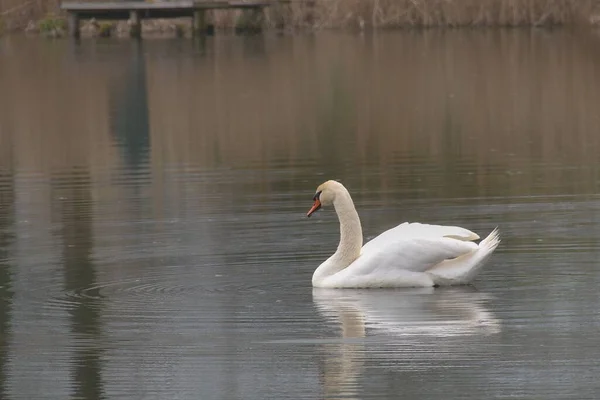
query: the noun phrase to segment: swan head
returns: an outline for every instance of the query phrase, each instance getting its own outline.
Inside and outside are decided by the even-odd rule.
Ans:
[[[307,217],[310,217],[313,213],[317,211],[323,206],[327,206],[333,204],[337,193],[341,190],[345,190],[342,184],[333,180],[329,180],[319,185],[313,198],[314,204],[307,213]]]

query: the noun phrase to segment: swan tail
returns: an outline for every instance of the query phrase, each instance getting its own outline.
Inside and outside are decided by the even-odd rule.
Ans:
[[[445,260],[426,271],[432,278],[435,284],[440,285],[454,285],[467,284],[471,282],[485,264],[500,242],[500,238],[498,228],[495,228],[487,237],[480,242],[477,249],[450,260]]]

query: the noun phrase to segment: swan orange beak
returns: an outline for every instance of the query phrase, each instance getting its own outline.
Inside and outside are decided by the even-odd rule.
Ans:
[[[321,208],[321,203],[319,199],[315,197],[313,206],[311,207],[307,214],[307,217],[309,217],[315,212]]]

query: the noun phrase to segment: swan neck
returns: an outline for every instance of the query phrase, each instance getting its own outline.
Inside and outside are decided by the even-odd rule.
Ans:
[[[337,196],[334,202],[334,207],[338,216],[340,227],[340,241],[336,253],[340,260],[345,262],[344,268],[354,261],[360,254],[363,242],[362,229],[360,219],[350,196],[346,193],[345,195]]]
[[[337,193],[333,203],[340,225],[340,240],[336,252],[315,270],[312,281],[314,286],[321,286],[325,285],[325,280],[343,270],[355,261],[360,255],[363,242],[361,223],[359,217],[349,193],[345,190]]]

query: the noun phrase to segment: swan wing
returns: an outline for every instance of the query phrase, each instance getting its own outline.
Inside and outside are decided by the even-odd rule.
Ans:
[[[362,249],[363,254],[364,253],[385,247],[388,243],[392,245],[402,238],[417,238],[421,237],[432,238],[440,238],[445,237],[465,241],[477,240],[481,237],[475,233],[464,228],[453,226],[447,226],[405,222],[384,232],[365,244]]]
[[[478,245],[472,242],[446,237],[433,238],[429,237],[415,237],[413,238],[400,238],[383,242],[376,247],[372,246],[365,251],[346,269],[350,270],[354,268],[354,272],[371,273],[378,271],[394,270],[398,269],[415,272],[424,272],[443,261],[455,258],[468,253],[477,249]]]
[[[404,223],[383,233],[364,245],[360,255],[350,266],[345,269],[346,273],[359,275],[388,273],[399,270],[415,272],[423,272],[445,260],[452,259],[468,253],[477,249],[478,245],[470,241],[480,238],[478,235],[464,228],[449,226],[431,225],[415,223]]]
[[[354,262],[344,269],[326,279],[323,287],[360,287],[427,286],[433,285],[432,278],[424,272],[446,260],[450,260],[478,249],[477,243],[446,237],[433,238],[423,237],[406,238],[400,237],[396,241],[388,240],[377,247],[372,246],[358,257]]]

